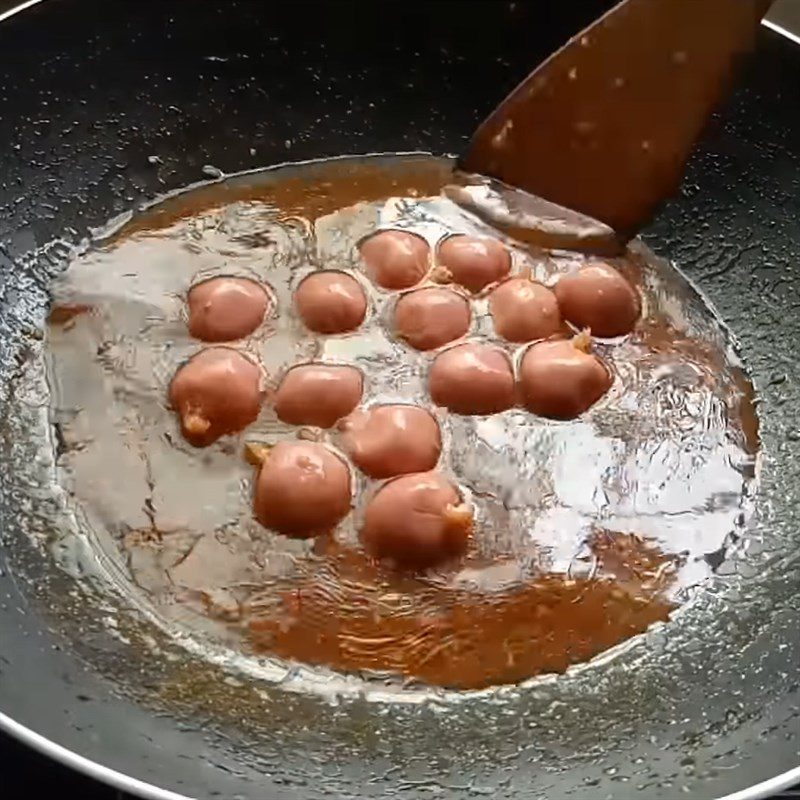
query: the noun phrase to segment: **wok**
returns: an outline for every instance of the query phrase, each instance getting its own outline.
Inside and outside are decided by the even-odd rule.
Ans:
[[[40,356],[49,282],[65,265],[72,247],[109,219],[172,189],[203,179],[206,164],[228,173],[287,161],[374,151],[460,152],[477,122],[536,62],[610,3],[286,3],[62,0],[31,5],[0,24],[0,666],[0,727],[52,757],[143,797],[309,798],[420,797],[716,797],[759,798],[800,779],[800,708],[798,611],[800,607],[800,372],[797,368],[800,284],[800,55],[795,44],[763,29],[757,57],[690,167],[682,192],[643,236],[656,252],[675,260],[726,320],[758,390],[764,456],[760,487],[745,543],[681,614],[610,658],[555,678],[481,692],[441,693],[406,703],[354,692],[336,698],[293,692],[280,682],[245,678],[230,663],[211,664],[163,637],[120,598],[85,575],[86,554],[76,553],[69,573],[56,567],[46,545],[58,539],[46,524],[48,499],[31,476],[43,447],[28,434],[44,409],[23,391],[27,372]]]

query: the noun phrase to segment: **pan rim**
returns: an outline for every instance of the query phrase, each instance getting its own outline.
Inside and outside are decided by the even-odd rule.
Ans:
[[[198,800],[191,796],[175,792],[138,779],[85,756],[60,744],[0,711],[0,730],[18,742],[70,769],[115,789],[132,794],[145,800]],[[800,764],[754,785],[717,798],[719,800],[762,800],[800,783]],[[766,17],[761,23],[764,27],[800,46],[800,36]],[[26,0],[4,11],[0,10],[0,23],[40,4],[44,0]]]
[[[800,35],[769,19],[766,18],[762,20],[761,25],[778,34],[786,38],[796,44],[800,44]]]
[[[726,795],[718,800],[760,800],[763,798],[767,798],[785,789],[790,788],[800,780],[800,765],[770,779],[761,782],[751,787]]]
[[[1,22],[33,6],[43,1],[41,0],[25,0],[25,2],[20,3],[20,4],[0,13],[0,22]]]
[[[133,794],[146,800],[196,800],[192,797],[161,788],[113,769],[60,745],[10,717],[0,711],[0,729],[20,743],[57,762],[105,785],[121,791]]]
[[[21,743],[69,768],[113,788],[133,794],[146,800],[197,800],[192,797],[161,788],[111,768],[60,745],[0,712],[0,729]],[[717,800],[763,800],[800,782],[800,765],[749,787],[721,797]]]

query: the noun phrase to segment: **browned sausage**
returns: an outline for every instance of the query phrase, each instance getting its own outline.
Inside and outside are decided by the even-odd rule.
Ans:
[[[331,427],[338,420],[348,415],[360,402],[363,389],[363,376],[355,367],[315,364],[295,366],[286,373],[275,395],[275,407],[278,418],[284,422],[296,425],[310,425],[326,428]]]
[[[404,295],[397,302],[394,314],[394,326],[396,334],[414,348],[423,351],[435,349],[464,336],[469,329],[471,318],[469,303],[464,297],[448,289],[432,287],[416,290]]]
[[[201,447],[209,445],[224,435],[240,431],[257,418],[263,395],[261,370],[256,364],[234,349],[223,347],[213,347],[201,351],[178,369],[169,386],[169,405],[179,413],[183,436],[194,446]]]
[[[341,422],[343,433],[343,448],[362,471],[373,478],[387,478],[407,473],[427,471],[436,466],[441,450],[441,436],[438,423],[427,410],[411,405],[382,405],[367,411],[358,411]]]
[[[606,393],[612,382],[611,374],[601,360],[583,349],[588,346],[588,337],[580,335],[574,339],[535,344],[525,353],[520,366],[520,385],[523,405],[532,412],[544,417],[563,420],[575,418],[587,410]]]
[[[269,299],[266,290],[253,280],[234,277],[219,277],[207,280],[193,286],[188,293],[189,331],[192,336],[206,342],[222,342],[240,339],[252,333],[263,321],[268,309]]]
[[[429,270],[430,249],[426,241],[420,236],[405,231],[387,230],[375,234],[366,239],[360,246],[360,252],[370,277],[378,286],[388,289],[406,289],[418,284]]]
[[[309,442],[282,442],[272,448],[259,470],[254,497],[254,513],[259,522],[265,527],[293,537],[305,538],[329,532],[348,513],[351,502],[351,485],[349,469],[337,455],[321,444]]]
[[[629,333],[634,327],[641,311],[639,296],[629,282],[613,267],[598,261],[589,264],[576,272],[565,275],[558,281],[554,291],[564,317],[580,329],[589,328],[592,334],[601,337],[614,337]]]
[[[548,338],[561,329],[561,317],[556,297],[549,289],[527,278],[513,278],[503,283],[492,292],[489,299],[490,310],[496,332],[505,339],[512,342],[525,342]]]
[[[461,554],[466,548],[472,526],[472,509],[462,503],[457,489],[436,471],[408,475],[391,481],[379,490],[366,508],[362,540],[368,552],[377,558],[390,560],[400,567],[419,568],[431,567]]]
[[[312,331],[324,334],[337,334],[352,331],[359,327],[366,315],[367,301],[363,289],[356,279],[340,271],[321,271],[307,276],[296,290],[294,300],[297,311],[304,324]]]
[[[437,264],[449,271],[453,281],[473,292],[478,292],[487,286],[502,279],[509,273],[511,266],[511,257],[509,252],[499,241],[490,238],[464,235],[448,237],[439,247],[437,255]]]
[[[510,360],[502,350],[487,345],[468,343],[447,349],[436,357],[429,374],[429,391],[434,402],[458,414],[473,415],[489,414],[504,411],[515,404],[515,383]]]

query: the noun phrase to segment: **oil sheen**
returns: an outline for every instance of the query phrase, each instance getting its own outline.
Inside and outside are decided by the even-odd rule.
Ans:
[[[398,293],[374,288],[359,259],[357,243],[379,228],[408,229],[426,238],[432,247],[451,232],[491,235],[503,240],[512,253],[512,275],[526,272],[548,285],[584,255],[523,245],[489,226],[451,200],[451,161],[419,156],[382,156],[292,165],[239,176],[173,196],[136,216],[77,257],[56,286],[47,337],[50,416],[59,441],[58,480],[95,547],[118,565],[124,590],[151,609],[169,632],[187,632],[230,649],[356,673],[366,680],[414,679],[452,688],[476,688],[566,670],[666,619],[719,565],[738,538],[754,491],[759,444],[752,389],[716,316],[676,268],[636,243],[612,263],[637,287],[643,299],[643,318],[630,336],[594,344],[614,374],[609,394],[578,420],[552,423],[518,409],[484,417],[457,416],[433,407],[425,387],[434,352],[419,353],[393,337],[389,321]],[[365,501],[379,484],[354,470],[353,509],[333,535],[310,541],[291,540],[265,530],[252,517],[253,468],[244,457],[246,446],[307,437],[339,446],[337,430],[299,429],[278,421],[268,397],[291,365],[310,361],[357,366],[365,377],[364,404],[413,402],[433,412],[443,432],[441,468],[460,488],[476,511],[473,540],[461,562],[422,574],[398,574],[367,559],[357,539]],[[188,335],[185,298],[190,285],[219,274],[252,278],[269,287],[272,311],[252,336],[234,344],[265,367],[268,396],[258,420],[245,431],[198,450],[185,443],[165,399],[173,372],[202,346]],[[365,323],[354,333],[323,337],[305,331],[292,308],[292,294],[306,274],[319,269],[345,270],[362,283],[370,302]],[[485,297],[477,298],[469,338],[502,346],[516,363],[522,349],[495,336]]]

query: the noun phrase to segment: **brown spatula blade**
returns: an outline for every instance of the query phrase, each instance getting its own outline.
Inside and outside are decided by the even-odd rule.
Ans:
[[[677,190],[690,152],[707,120],[724,93],[737,57],[752,48],[758,24],[772,0],[624,0],[541,64],[479,127],[459,165],[462,170],[490,176],[605,223],[624,235],[632,235],[651,218],[660,202]]]

